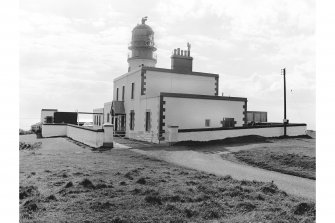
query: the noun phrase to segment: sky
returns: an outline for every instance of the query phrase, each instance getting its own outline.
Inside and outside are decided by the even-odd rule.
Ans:
[[[190,1],[146,0],[140,1],[120,0],[20,0],[20,62],[20,128],[29,129],[30,125],[39,121],[42,108],[56,108],[61,111],[79,111],[92,112],[93,108],[103,107],[104,102],[113,101],[113,79],[127,72],[127,55],[132,29],[140,22],[142,17],[148,16],[147,24],[154,29],[158,60],[156,67],[169,68],[171,52],[176,48],[186,49],[186,43],[190,42],[192,46],[193,66],[194,71],[219,74],[219,95],[242,97],[248,97],[248,110],[268,111],[268,121],[281,122],[283,118],[283,77],[280,70],[286,67],[287,99],[287,117],[291,123],[307,123],[309,129],[315,129],[316,92],[315,69],[315,1],[309,0],[198,0]]]

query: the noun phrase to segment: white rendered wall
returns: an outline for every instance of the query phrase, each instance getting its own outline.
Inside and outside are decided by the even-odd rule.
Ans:
[[[46,125],[42,125],[42,137],[49,137],[66,136],[80,142],[95,148],[98,148],[104,145],[104,144],[111,145],[113,144],[113,126],[111,125],[105,125],[106,131],[95,131],[91,129],[83,127],[81,127],[69,124],[44,124]]]
[[[67,134],[67,125],[65,124],[60,124],[62,125],[56,124],[43,124],[42,127],[42,137],[49,137],[66,136]]]
[[[134,132],[137,131],[143,131],[141,111],[141,102],[140,104],[141,98],[141,69],[140,69],[133,71],[121,76],[121,77],[114,79],[114,87],[113,100],[116,100],[116,89],[119,88],[119,100],[121,100],[122,94],[122,87],[125,86],[125,93],[124,104],[126,116],[126,136],[130,138],[129,134]],[[135,123],[134,130],[130,130],[130,111],[134,109],[135,115]],[[135,83],[134,93],[134,97],[135,98],[131,99],[131,93],[132,83]]]
[[[92,147],[97,148],[102,146],[104,141],[104,133],[102,130],[101,132],[93,131],[82,128],[75,127],[71,125],[68,125],[67,131],[67,135],[68,137],[80,142],[81,142]]]
[[[235,126],[242,126],[244,123],[243,119],[244,117],[244,110],[243,105],[246,103],[243,101],[234,101],[220,100],[200,99],[180,98],[168,97],[164,97],[165,105],[164,104],[165,111],[164,113],[165,117],[164,124],[165,122],[164,130],[166,131],[168,125],[179,126],[179,130],[180,129],[207,128],[205,125],[205,119],[210,119],[210,125],[208,128],[213,128],[222,127],[221,121],[225,118],[233,118],[236,122]]]
[[[153,71],[147,70],[145,74],[146,79],[145,80],[145,87],[146,89],[145,94],[149,97],[156,96],[160,95],[160,92],[179,93],[195,94],[208,95],[215,95],[216,91],[216,82],[214,77],[200,76],[183,74],[179,74],[163,72]]]
[[[191,132],[178,132],[178,141],[203,141],[218,140],[232,137],[236,137],[250,135],[257,135],[265,137],[277,137],[282,136],[284,132],[283,127],[270,127],[266,128],[254,128],[246,129],[224,130],[205,131]],[[306,134],[306,126],[292,126],[287,128],[287,136],[297,136]]]
[[[132,138],[143,141],[154,142],[158,142],[159,126],[159,119],[160,97],[148,98],[147,99],[144,95],[142,97],[139,109],[135,110],[135,127],[133,131],[129,130],[129,122],[127,126],[128,127],[127,132],[127,137]],[[150,112],[151,118],[151,127],[150,131],[146,131],[145,127],[146,113],[147,111]]]
[[[130,71],[131,71],[135,70],[142,66],[143,63],[144,66],[151,67],[155,67],[156,63],[156,61],[155,60],[145,59],[131,59],[130,61],[129,59],[128,65],[129,63]]]

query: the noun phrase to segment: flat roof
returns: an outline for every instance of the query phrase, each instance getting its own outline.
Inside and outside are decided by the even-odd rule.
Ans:
[[[41,111],[58,111],[58,109],[41,109]]]
[[[175,93],[160,92],[162,93],[160,95],[164,97],[168,97],[185,98],[202,99],[216,100],[220,100],[237,101],[243,101],[247,102],[247,98],[241,97],[237,97],[219,96],[205,95],[193,94]]]

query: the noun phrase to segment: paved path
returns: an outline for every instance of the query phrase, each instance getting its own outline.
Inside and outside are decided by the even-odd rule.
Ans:
[[[131,150],[146,155],[147,155],[172,163],[186,167],[223,176],[230,175],[234,178],[240,180],[244,179],[249,180],[254,180],[268,182],[274,181],[277,186],[288,193],[291,194],[307,198],[315,201],[315,181],[308,179],[279,173],[245,165],[236,163],[222,159],[219,154],[209,154],[193,151],[174,151],[152,150],[146,151],[138,149],[133,149]]]

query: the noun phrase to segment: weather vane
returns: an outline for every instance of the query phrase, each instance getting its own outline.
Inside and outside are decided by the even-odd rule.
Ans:
[[[146,20],[147,22],[148,17],[146,16],[144,17],[142,17],[142,24],[145,24]]]

